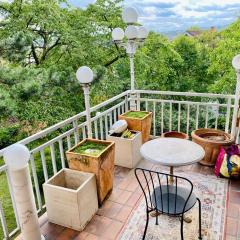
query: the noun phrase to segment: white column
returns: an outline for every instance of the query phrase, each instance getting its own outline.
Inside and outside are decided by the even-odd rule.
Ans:
[[[235,69],[237,76],[237,80],[235,94],[234,108],[232,122],[231,133],[231,137],[235,139],[236,139],[237,129],[237,125],[236,127],[238,116],[239,118],[239,109],[240,91],[240,55],[238,55],[233,58],[232,64]]]
[[[135,77],[134,60],[134,56],[136,52],[136,43],[134,41],[130,40],[131,41],[128,41],[126,49],[128,56],[129,54],[130,64],[130,70],[131,88],[131,92],[130,97],[132,98],[136,98],[135,89]],[[137,110],[136,100],[130,100],[130,110]]]
[[[44,240],[45,238],[41,235],[40,230],[35,202],[33,192],[32,184],[28,166],[28,162],[30,158],[30,153],[28,149],[24,146],[20,144],[14,144],[6,149],[4,153],[4,160],[8,168],[10,175],[10,179],[12,184],[14,197],[16,202],[17,213],[18,213],[21,231],[23,240]]]
[[[84,84],[83,87],[84,94],[85,100],[85,106],[86,114],[87,128],[88,138],[92,138],[92,132],[91,121],[90,104],[90,100],[89,96],[90,92],[90,85]]]

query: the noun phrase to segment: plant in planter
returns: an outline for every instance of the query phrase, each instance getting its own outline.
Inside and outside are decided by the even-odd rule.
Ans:
[[[43,186],[44,193],[46,204],[48,219],[51,222],[57,224],[80,231],[83,230],[86,225],[91,219],[98,210],[98,203],[96,187],[96,178],[94,174],[69,169],[65,168],[60,171],[46,182]]]
[[[144,111],[135,111],[131,110],[119,116],[119,119],[122,120],[126,120],[129,130],[140,131],[142,132],[142,143],[144,143],[149,140],[150,133],[151,129],[152,117],[152,112]]]
[[[140,150],[140,148],[142,144],[142,136],[141,132],[138,132],[131,130],[126,129],[123,133],[113,133],[107,136],[107,140],[112,141],[114,141],[116,145],[115,150],[115,164],[119,166],[130,168],[134,168],[141,159]],[[124,157],[123,155],[124,152]]]
[[[113,188],[113,177],[114,165],[115,147],[115,143],[110,141],[105,141],[93,139],[85,139],[72,148],[66,152],[66,155],[70,169],[73,169],[81,171],[94,173],[96,175],[98,196],[99,204],[101,205],[103,201],[108,194]]]

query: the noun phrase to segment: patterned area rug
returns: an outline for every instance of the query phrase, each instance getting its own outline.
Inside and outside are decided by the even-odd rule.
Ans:
[[[198,173],[176,173],[176,175],[183,176],[193,181],[195,194],[201,199],[202,205],[202,234],[204,240],[222,240],[223,238],[225,223],[226,206],[228,189],[228,180],[217,178],[215,176],[205,175]],[[148,240],[175,240],[180,239],[180,222],[178,218],[173,217],[169,217],[165,215],[159,215],[159,225],[155,225],[155,218],[150,216],[150,218],[146,238]],[[138,204],[132,213],[127,223],[119,235],[119,239],[124,240],[138,240],[142,239],[145,223],[146,216],[145,211],[145,201],[143,195]],[[192,219],[192,223],[184,223],[184,236],[186,240],[194,240],[198,239],[198,205],[196,204],[193,209],[189,211],[186,215]]]

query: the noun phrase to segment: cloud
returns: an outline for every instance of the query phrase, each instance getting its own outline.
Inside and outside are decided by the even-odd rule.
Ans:
[[[177,31],[184,32],[188,28],[196,25],[200,27],[205,29],[209,28],[213,26],[220,28],[224,27],[234,21],[240,14],[240,0],[125,0],[125,6],[133,6],[137,8],[140,14],[140,22],[145,25],[150,29],[165,33],[169,31]]]

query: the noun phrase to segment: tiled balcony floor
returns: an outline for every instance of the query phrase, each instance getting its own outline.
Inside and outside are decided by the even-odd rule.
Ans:
[[[46,237],[46,240],[105,240],[118,239],[118,235],[138,201],[141,195],[140,189],[134,175],[133,171],[125,168],[117,167],[116,166],[115,171],[114,188],[112,193],[82,233],[53,224],[48,222],[46,213],[40,218],[40,222],[42,234]],[[229,187],[229,196],[227,212],[227,225],[225,235],[225,240],[240,240],[240,181],[231,181]],[[179,168],[182,170],[200,172],[203,174],[215,174],[213,169],[196,164],[186,167]],[[153,165],[145,161],[142,161],[139,166],[151,169]]]

